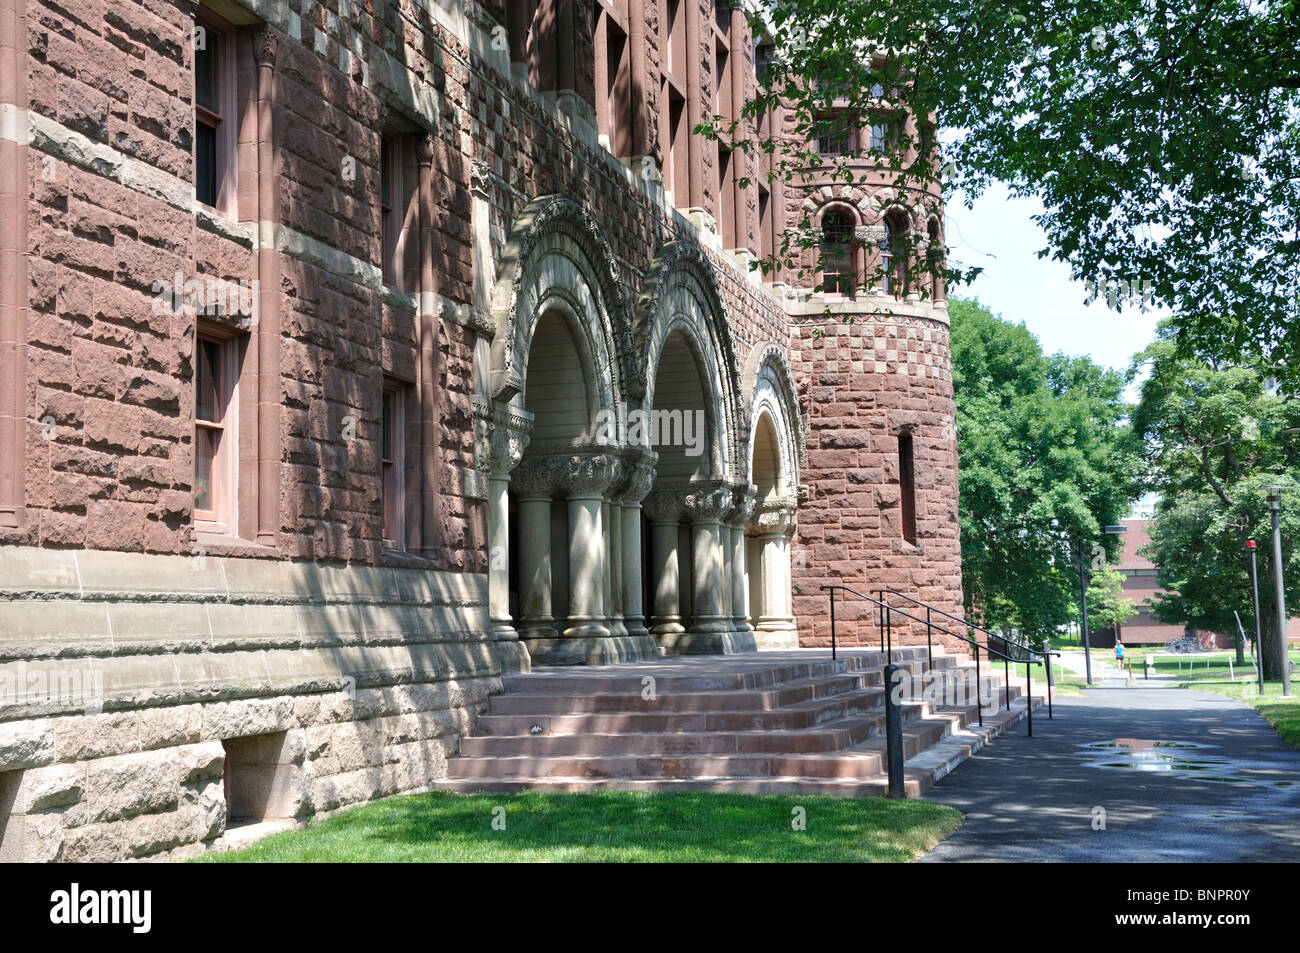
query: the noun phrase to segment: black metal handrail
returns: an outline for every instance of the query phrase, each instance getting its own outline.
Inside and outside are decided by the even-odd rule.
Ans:
[[[914,604],[925,607],[928,613],[932,611],[939,614],[968,628],[982,632],[986,635],[986,643],[988,638],[995,638],[1014,646],[1026,652],[1043,657],[1050,655],[1059,655],[1059,652],[1037,650],[1029,646],[1007,636],[995,633],[980,625],[936,607],[907,594],[893,589],[887,588],[876,591],[899,596]]]
[[[1023,661],[1026,668],[1026,706],[1028,735],[1032,737],[1032,679],[1030,673],[1030,664],[1044,664],[1040,658],[1014,659],[989,645],[981,646],[977,640],[955,632],[933,621],[932,610],[944,615],[948,614],[908,597],[912,601],[927,608],[927,617],[923,619],[849,586],[841,584],[828,584],[819,588],[830,593],[832,657],[836,659],[835,589],[848,592],[881,608],[881,649],[886,652],[887,663],[892,664],[892,621],[894,613],[927,626],[927,651],[930,669],[933,670],[932,634],[936,629],[940,633],[967,643],[974,648],[977,712],[978,722],[982,726],[983,703],[979,691],[980,669],[980,649],[984,650],[991,658],[996,657],[1004,660],[1005,708],[1010,711],[1010,687],[1009,664],[1013,661]],[[1051,697],[1052,678],[1048,663],[1047,672],[1049,719],[1053,718]],[[1054,653],[1030,650],[1035,655],[1046,657]],[[886,590],[876,590],[883,595]]]

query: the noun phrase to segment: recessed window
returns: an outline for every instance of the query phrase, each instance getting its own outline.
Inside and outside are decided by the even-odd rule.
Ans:
[[[893,125],[886,121],[878,120],[869,124],[867,128],[867,146],[869,151],[877,153],[885,153],[894,147],[895,139]]]
[[[615,4],[597,3],[595,20],[594,45],[597,52],[594,75],[598,131],[609,150],[616,156],[630,156],[633,150],[631,130],[632,98],[629,41]]]
[[[909,434],[900,434],[898,440],[898,454],[900,489],[900,514],[901,532],[904,539],[913,544],[917,543],[915,481],[913,450],[913,437]]]
[[[817,150],[820,155],[830,157],[843,155],[851,152],[854,147],[853,124],[848,116],[840,113],[821,119],[817,142]]]
[[[885,236],[881,246],[881,270],[883,278],[883,287],[886,294],[901,296],[907,292],[907,276],[905,246],[903,236],[906,230],[904,225],[895,218],[887,218],[884,223]]]
[[[227,809],[227,829],[272,820],[285,820],[293,818],[297,812],[298,803],[295,797],[295,777],[301,774],[302,769],[294,764],[291,746],[286,743],[287,731],[256,735],[222,740],[224,752],[223,786]]]
[[[206,15],[195,22],[193,34],[193,98],[195,121],[194,153],[195,173],[195,197],[198,202],[225,215],[233,214],[236,122],[233,115],[235,104],[234,33],[214,18]]]
[[[381,453],[383,512],[383,537],[385,546],[391,549],[404,549],[405,482],[404,478],[405,456],[405,389],[395,385],[386,385],[382,398]]]
[[[852,249],[851,245],[854,229],[853,219],[844,211],[833,209],[824,215],[821,226],[822,238],[820,249],[823,271],[823,292],[828,295],[853,295],[857,278],[852,263]]]
[[[418,271],[416,230],[417,220],[416,188],[418,177],[413,136],[391,133],[383,136],[381,141],[380,168],[381,251],[384,283],[402,292],[410,292]]]
[[[210,532],[233,533],[235,529],[237,455],[236,396],[240,343],[238,336],[200,330],[195,349],[194,514],[195,521]]]

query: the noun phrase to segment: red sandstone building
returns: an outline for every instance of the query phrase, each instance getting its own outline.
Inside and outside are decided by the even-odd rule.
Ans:
[[[800,189],[769,179],[740,151],[689,133],[704,115],[734,115],[755,84],[756,45],[740,12],[699,0],[543,0],[539,3],[215,0],[211,3],[3,0],[0,28],[0,691],[0,855],[30,859],[103,859],[202,852],[239,819],[320,814],[375,797],[429,786],[501,675],[534,664],[628,661],[677,652],[732,652],[828,643],[824,582],[899,589],[955,611],[961,603],[951,372],[945,302],[895,278],[879,293],[855,293],[856,279],[903,233],[940,247],[942,221],[884,186],[852,189],[813,176]],[[852,248],[818,294],[753,269],[807,209],[826,238]],[[841,638],[875,639],[874,615],[843,606]],[[659,427],[651,441],[632,435],[638,420]]]

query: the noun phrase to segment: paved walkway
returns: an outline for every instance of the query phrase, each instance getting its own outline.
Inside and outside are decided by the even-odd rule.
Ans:
[[[1094,679],[1100,686],[1079,697],[1057,698],[1054,719],[1036,713],[1032,740],[1019,728],[988,746],[932,789],[926,797],[961,809],[967,821],[955,835],[925,856],[922,861],[1300,861],[1300,752],[1285,743],[1259,714],[1240,703],[1212,693],[1150,686],[1125,687],[1111,660],[1099,667],[1094,660]],[[1179,746],[1154,745],[1150,742],[1172,742]]]

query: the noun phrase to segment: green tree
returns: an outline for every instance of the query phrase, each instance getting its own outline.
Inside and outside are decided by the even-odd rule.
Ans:
[[[1103,297],[1149,298],[1179,315],[1179,341],[1186,353],[1261,353],[1279,375],[1298,376],[1300,364],[1283,358],[1300,351],[1300,215],[1300,13],[1294,0],[1173,5],[1166,0],[803,0],[749,0],[752,21],[775,45],[763,86],[731,133],[738,149],[774,156],[772,176],[798,181],[814,171],[850,185],[887,173],[898,195],[939,208],[934,172],[941,170],[949,188],[974,198],[996,179],[1019,195],[1039,195],[1044,203],[1045,254],[1068,263],[1077,279],[1093,282]],[[874,157],[876,172],[860,172],[870,141],[831,157],[818,155],[814,146],[788,149],[779,136],[792,129],[810,144],[845,121],[846,116],[891,127],[889,147]],[[808,221],[789,233],[776,258],[810,244]],[[777,105],[789,110],[790,121],[780,130],[759,120]],[[942,268],[942,255],[917,255],[917,268]],[[700,127],[707,135],[725,131],[717,117]]]
[[[1139,612],[1134,602],[1123,595],[1124,574],[1114,567],[1107,566],[1091,573],[1088,580],[1087,593],[1090,626],[1095,629],[1108,628],[1119,632],[1121,626]]]
[[[1235,609],[1249,626],[1251,599],[1247,539],[1258,541],[1264,677],[1278,679],[1283,658],[1276,622],[1270,518],[1266,501],[1266,486],[1284,486],[1282,520],[1285,599],[1293,609],[1300,598],[1300,488],[1295,476],[1300,466],[1300,414],[1300,402],[1270,393],[1262,366],[1211,362],[1180,356],[1171,338],[1174,331],[1165,325],[1156,341],[1135,358],[1134,371],[1145,365],[1151,369],[1132,417],[1133,430],[1145,441],[1150,487],[1161,494],[1146,554],[1158,567],[1160,586],[1167,591],[1154,605],[1158,619],[1211,631],[1236,633]]]
[[[1120,518],[1135,494],[1141,464],[1125,423],[1124,377],[1085,358],[1043,354],[1038,342],[1023,325],[1009,324],[976,302],[954,299],[949,302],[958,432],[960,523],[966,608],[993,629],[1016,629],[1037,640],[1075,618],[1078,593],[1077,561],[1081,548],[1088,562],[1119,546],[1100,530]]]

